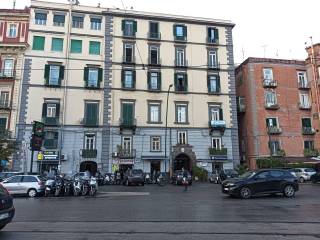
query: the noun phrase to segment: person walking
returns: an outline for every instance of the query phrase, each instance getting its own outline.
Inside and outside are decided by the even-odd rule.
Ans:
[[[183,176],[182,183],[184,186],[184,192],[188,191],[188,183],[189,185],[188,180],[188,171],[186,169],[182,168]]]

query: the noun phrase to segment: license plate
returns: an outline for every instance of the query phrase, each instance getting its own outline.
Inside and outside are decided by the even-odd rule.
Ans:
[[[5,219],[9,217],[9,213],[3,213],[5,214],[0,214],[0,220],[1,220]]]
[[[225,191],[228,191],[228,188],[224,188]]]

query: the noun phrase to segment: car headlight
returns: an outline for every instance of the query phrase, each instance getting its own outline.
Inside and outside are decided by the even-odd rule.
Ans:
[[[227,183],[226,186],[228,187],[232,187],[236,185],[233,183]]]

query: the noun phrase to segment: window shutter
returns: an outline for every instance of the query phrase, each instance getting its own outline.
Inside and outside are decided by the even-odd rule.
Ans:
[[[219,38],[219,33],[218,29],[215,28],[214,30],[215,40],[218,40]]]
[[[179,90],[178,89],[178,84],[177,73],[175,73],[174,76],[174,81],[175,91]]]
[[[59,85],[61,85],[61,80],[65,79],[64,78],[64,73],[65,67],[64,66],[60,66],[59,71]]]
[[[219,117],[220,119],[218,120],[223,120],[223,110],[220,106],[219,111]]]
[[[218,74],[216,77],[216,80],[217,92],[220,93],[220,77]]]
[[[56,106],[56,118],[59,119],[60,111],[60,103],[57,103]]]
[[[183,34],[186,39],[187,37],[187,26],[184,26],[183,29]]]
[[[135,34],[137,31],[137,21],[133,21],[133,30]]]
[[[122,89],[124,86],[124,82],[125,74],[125,70],[122,69],[121,72],[121,79]]]
[[[161,72],[159,72],[158,75],[158,90],[161,90],[162,80]]]
[[[86,67],[84,69],[84,76],[85,86],[88,86],[88,81],[89,69],[90,68]]]
[[[210,85],[210,75],[208,75],[207,78],[207,84],[208,92],[211,92]]]
[[[185,82],[184,80],[185,86],[185,91],[188,91],[188,77],[187,73],[184,74],[185,78]]]
[[[175,38],[176,36],[176,25],[173,25],[173,34]]]
[[[147,84],[149,91],[151,88],[151,72],[148,72],[147,79]]]
[[[54,139],[56,139],[57,141],[58,137],[58,132],[54,132]]]
[[[122,20],[122,31],[126,30],[125,29],[125,26],[126,20]]]
[[[46,64],[48,65],[45,65],[45,69],[44,74],[45,84],[49,84],[49,80],[50,70],[50,65]]]
[[[211,33],[212,28],[210,27],[206,30],[208,30],[208,40],[209,42],[212,38],[212,34],[211,36],[212,32]]]
[[[98,86],[100,89],[100,83],[102,82],[103,74],[103,70],[104,69],[100,68],[98,70]]]
[[[136,72],[134,69],[132,72],[132,79],[133,77],[132,82],[132,88],[135,88],[136,82]]]
[[[42,117],[46,117],[47,115],[47,103],[43,103],[42,112]]]

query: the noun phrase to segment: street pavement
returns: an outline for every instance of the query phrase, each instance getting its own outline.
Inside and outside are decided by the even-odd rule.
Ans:
[[[300,186],[300,190],[293,199],[288,199],[281,196],[273,196],[259,197],[247,200],[231,198],[221,193],[220,185],[195,183],[187,192],[183,192],[183,187],[170,185],[162,187],[155,185],[147,185],[143,187],[133,186],[104,186],[99,188],[99,194],[95,197],[80,197],[40,198],[30,199],[22,197],[15,198],[16,215],[13,222],[6,227],[0,234],[0,240],[16,240],[25,239],[40,240],[48,239],[70,240],[103,239],[139,240],[143,239],[158,240],[189,240],[198,239],[211,240],[230,239],[249,240],[258,239],[269,240],[273,239],[282,240],[320,240],[320,185],[304,184]]]

